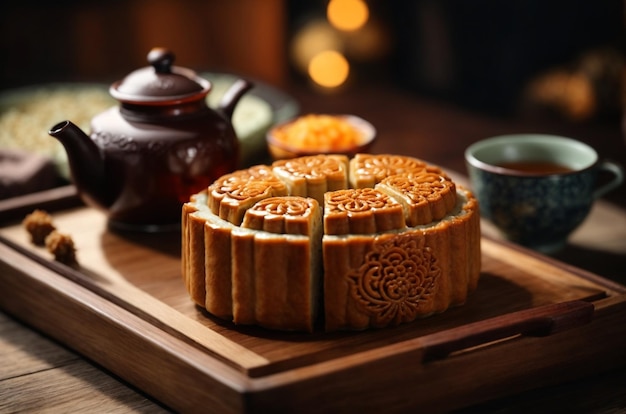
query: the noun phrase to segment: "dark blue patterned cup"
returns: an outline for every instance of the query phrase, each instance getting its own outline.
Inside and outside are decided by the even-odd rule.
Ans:
[[[582,142],[558,136],[535,134],[518,134],[491,138],[474,143],[464,152],[472,189],[479,201],[481,215],[495,225],[505,238],[535,250],[550,254],[565,246],[569,234],[581,224],[588,214],[594,201],[620,185],[624,178],[623,169],[613,162],[600,160],[595,150]],[[612,175],[608,182],[598,183],[598,171],[606,171]]]

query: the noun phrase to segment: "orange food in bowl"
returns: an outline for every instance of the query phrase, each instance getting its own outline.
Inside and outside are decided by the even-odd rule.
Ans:
[[[375,131],[372,125],[363,119],[350,115],[337,115],[309,114],[275,127],[268,132],[268,145],[274,158],[286,158],[308,154],[327,153],[352,154],[360,151],[365,152],[374,139]]]
[[[293,122],[285,125],[274,132],[276,139],[284,143],[293,147],[304,148],[316,148],[322,150],[332,150],[348,148],[359,144],[362,140],[363,132],[357,129],[344,118],[328,115],[319,115],[311,114],[299,118]]]

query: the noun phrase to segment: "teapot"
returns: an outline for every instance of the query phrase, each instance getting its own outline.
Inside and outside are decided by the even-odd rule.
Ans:
[[[254,85],[240,78],[229,88],[215,110],[208,107],[206,98],[212,87],[209,81],[198,76],[190,69],[174,66],[175,55],[170,51],[162,48],[152,48],[147,57],[150,66],[136,70],[110,86],[109,93],[121,103],[93,117],[89,136],[69,120],[53,125],[48,134],[60,141],[67,154],[72,180],[84,202],[105,212],[108,216],[109,226],[117,229],[156,231],[179,228],[182,205],[191,195],[201,191],[219,177],[236,169],[239,163],[239,143],[231,121],[237,102]]]

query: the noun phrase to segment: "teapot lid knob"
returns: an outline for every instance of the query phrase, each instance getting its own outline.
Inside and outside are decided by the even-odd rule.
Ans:
[[[211,88],[211,83],[200,77],[192,70],[173,65],[175,58],[174,52],[162,47],[155,47],[148,52],[147,59],[150,65],[133,71],[123,79],[112,84],[109,91],[113,97],[125,103],[160,105],[199,99],[207,95]]]
[[[153,67],[157,73],[171,73],[171,68],[175,59],[175,55],[170,51],[164,48],[159,47],[155,47],[148,53],[147,58],[148,61]]]

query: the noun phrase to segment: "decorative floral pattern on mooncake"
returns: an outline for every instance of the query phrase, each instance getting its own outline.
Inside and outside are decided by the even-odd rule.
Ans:
[[[324,179],[328,177],[339,176],[346,177],[345,165],[347,162],[347,158],[336,156],[330,156],[314,155],[291,159],[277,161],[272,164],[275,170],[280,170],[296,177],[303,177],[309,179]]]
[[[347,188],[348,178],[348,157],[341,155],[313,155],[292,159],[276,161],[272,164],[275,174],[286,183],[290,195],[295,196],[311,197],[315,199],[322,205],[324,201],[324,194],[327,192]]]
[[[381,192],[370,188],[365,189],[343,190],[339,190],[328,194],[326,201],[326,207],[329,213],[340,211],[351,212],[360,212],[367,211],[378,208],[383,208],[388,205],[396,205],[397,203],[388,196]]]
[[[287,196],[281,197],[273,197],[267,198],[258,202],[246,212],[243,220],[242,227],[258,230],[262,230],[278,234],[295,234],[310,235],[313,230],[310,225],[311,221],[310,219],[313,215],[313,221],[318,220],[321,213],[319,206],[316,200],[310,198]]]
[[[430,308],[430,305],[438,288],[438,283],[441,273],[437,260],[430,247],[424,245],[424,238],[413,235],[399,235],[374,244],[373,249],[366,254],[363,264],[358,268],[351,270],[347,276],[348,280],[351,285],[351,294],[358,307],[373,318],[373,326],[392,326],[415,320],[421,314],[422,307]]]
[[[428,223],[445,217],[454,207],[456,203],[456,185],[448,178],[440,173],[424,171],[405,174],[398,174],[383,179],[377,187],[383,191],[399,199],[405,207],[407,225],[411,227]]]
[[[384,193],[372,188],[339,190],[326,193],[324,206],[325,234],[371,234],[405,227],[402,206],[395,200]]]
[[[350,177],[351,185],[356,188],[371,187],[378,183],[388,176],[403,173],[426,170],[427,166],[426,163],[418,159],[412,157],[396,155],[385,155],[357,154],[350,162]]]
[[[208,189],[208,205],[212,212],[222,218],[236,225],[240,224],[246,209],[256,202],[267,197],[286,195],[287,191],[285,184],[274,175],[271,168],[263,165],[241,170],[223,176],[212,184]]]

